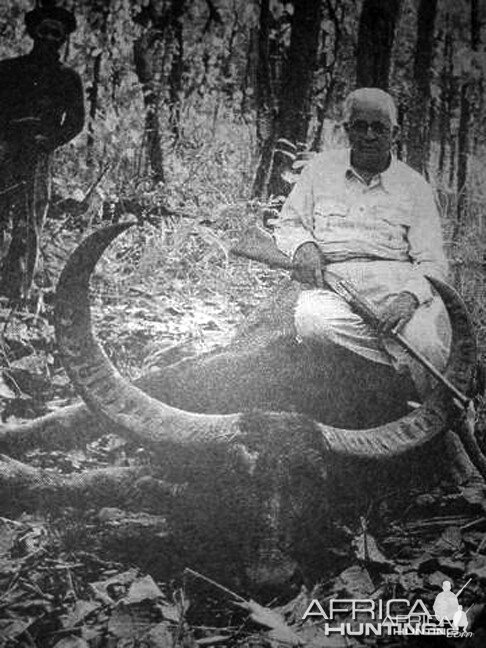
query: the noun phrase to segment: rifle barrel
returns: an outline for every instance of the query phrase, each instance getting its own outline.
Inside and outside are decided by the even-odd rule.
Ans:
[[[254,228],[230,250],[232,254],[261,262],[274,267],[289,270],[298,269],[289,257],[279,250],[270,235],[259,228]],[[345,299],[358,314],[374,328],[378,328],[380,320],[371,303],[360,295],[349,282],[332,272],[326,271],[323,275],[325,282],[335,292]],[[465,408],[471,400],[457,388],[417,349],[398,331],[392,330],[389,335],[394,339],[456,398]]]
[[[460,595],[469,584],[471,582],[472,578],[470,578],[464,586],[457,592],[456,597],[459,597]]]
[[[429,372],[431,374],[458,399],[461,404],[466,408],[469,403],[470,399],[451,383],[433,364],[410,343],[401,333],[392,331],[392,335],[402,347],[406,349],[412,357],[413,357],[425,367]]]

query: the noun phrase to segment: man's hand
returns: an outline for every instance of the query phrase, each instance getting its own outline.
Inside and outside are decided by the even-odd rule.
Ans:
[[[382,332],[387,333],[394,329],[398,331],[402,329],[405,325],[412,317],[419,304],[417,298],[410,292],[405,291],[398,294],[396,298],[389,304],[380,317],[381,323],[380,328]]]
[[[322,273],[321,254],[316,244],[309,242],[300,246],[294,256],[294,262],[295,268],[292,273],[292,278],[302,283],[306,283],[322,287]]]

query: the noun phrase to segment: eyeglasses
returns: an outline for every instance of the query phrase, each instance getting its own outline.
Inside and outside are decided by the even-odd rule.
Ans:
[[[369,123],[364,120],[358,120],[351,123],[349,127],[354,133],[361,135],[367,135],[369,128],[373,134],[380,136],[390,132],[390,126],[378,121],[376,121]]]

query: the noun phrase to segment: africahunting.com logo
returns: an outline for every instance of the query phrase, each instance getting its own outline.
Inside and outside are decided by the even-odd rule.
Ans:
[[[459,603],[459,597],[470,581],[455,594],[451,590],[451,582],[446,580],[442,584],[442,591],[437,594],[433,606],[433,613],[428,610],[421,598],[412,603],[406,599],[375,600],[371,599],[330,599],[327,612],[317,599],[312,599],[302,618],[320,618],[324,620],[324,635],[361,636],[393,636],[402,635],[443,636],[459,638],[471,637],[473,633],[467,630],[468,622],[467,613]],[[347,621],[338,621],[344,615]]]

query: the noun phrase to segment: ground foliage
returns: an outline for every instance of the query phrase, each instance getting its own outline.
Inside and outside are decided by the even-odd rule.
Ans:
[[[162,548],[166,529],[165,518],[141,513],[131,514],[114,509],[89,510],[81,514],[66,510],[65,517],[53,520],[24,516],[17,520],[0,519],[0,646],[86,647],[229,646],[305,645],[325,648],[363,645],[418,646],[413,639],[347,639],[324,635],[323,622],[315,618],[302,622],[302,616],[312,600],[317,599],[325,610],[330,599],[360,599],[420,598],[430,610],[444,579],[451,579],[457,591],[470,577],[472,581],[460,598],[476,633],[464,641],[464,646],[482,646],[485,638],[482,592],[486,579],[486,564],[484,488],[479,484],[475,487],[411,495],[408,508],[386,525],[387,513],[383,510],[378,524],[368,526],[368,519],[361,518],[358,528],[345,528],[349,541],[347,548],[326,549],[336,552],[336,566],[323,583],[290,591],[276,599],[257,602],[246,593],[234,592],[189,568],[172,580],[160,580],[141,567],[116,558],[110,543],[114,529],[118,538],[123,526],[138,526],[143,532],[156,532]],[[354,621],[346,615],[338,615],[336,622],[349,622],[353,626],[368,619],[364,616]],[[85,457],[69,468],[80,469],[86,461]],[[101,464],[102,450],[98,447],[97,461]],[[105,446],[103,459],[105,464],[109,453]],[[60,462],[55,469],[67,468]],[[443,645],[463,645],[451,642]]]

